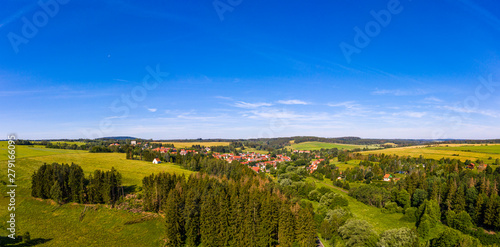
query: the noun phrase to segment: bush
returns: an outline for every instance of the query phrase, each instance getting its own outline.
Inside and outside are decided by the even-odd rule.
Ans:
[[[371,206],[375,206],[380,208],[385,206],[385,203],[390,202],[391,196],[387,189],[371,185],[366,185],[362,186],[350,190],[349,195],[366,204]]]
[[[339,234],[345,242],[346,246],[376,246],[378,240],[378,236],[371,225],[367,222],[363,220],[355,219],[349,219],[344,225],[339,228]]]
[[[322,195],[321,194],[321,193],[316,190],[314,190],[309,193],[308,198],[309,200],[319,202],[320,199]]]
[[[443,247],[453,247],[457,246],[470,247],[475,247],[480,246],[480,242],[477,239],[467,235],[465,235],[456,230],[449,228],[448,228],[443,232],[436,238],[432,240],[430,246]]]
[[[332,192],[332,190],[326,187],[322,187],[315,189],[322,195],[323,195],[327,193]]]
[[[342,195],[332,192],[331,192],[322,196],[320,200],[320,204],[325,206],[329,209],[333,209],[337,207],[343,207],[348,206],[348,202],[346,198],[345,199]]]
[[[408,247],[419,246],[417,233],[413,231],[408,228],[404,227],[405,228],[394,229],[388,230],[382,233],[379,242],[376,244],[380,247]]]
[[[399,207],[397,203],[393,202],[388,202],[382,210],[383,213],[391,214],[394,213],[399,213],[403,212],[403,208]]]
[[[411,207],[404,210],[404,215],[402,219],[411,222],[416,222],[417,220],[416,211],[417,213],[417,208],[413,207]]]

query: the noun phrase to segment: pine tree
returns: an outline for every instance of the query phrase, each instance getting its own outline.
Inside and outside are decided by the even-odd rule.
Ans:
[[[166,240],[167,246],[177,247],[178,246],[182,246],[185,240],[184,225],[182,208],[182,204],[179,193],[178,191],[174,189],[169,192],[166,203],[165,207],[166,221]]]
[[[186,197],[186,204],[184,214],[185,221],[186,241],[186,245],[189,247],[197,247],[200,243],[200,199],[199,195],[192,190],[190,190]]]
[[[485,206],[484,217],[484,223],[486,226],[493,227],[495,222],[496,205],[495,198],[494,196],[490,196],[490,197],[487,201]]]
[[[300,246],[305,247],[314,246],[315,244],[315,233],[316,231],[314,225],[313,217],[313,213],[308,209],[300,209],[297,217],[298,219],[296,225],[296,232],[297,242],[298,242]]]
[[[482,193],[480,194],[479,194],[475,202],[475,210],[474,208],[475,213],[473,218],[475,223],[478,224],[482,224],[484,221],[484,213],[485,201],[487,198],[486,194]]]
[[[466,205],[465,198],[465,194],[464,190],[465,188],[464,186],[460,186],[458,189],[456,194],[453,199],[453,208],[456,213],[457,211],[457,213],[465,210],[465,203]]]
[[[52,199],[57,203],[61,203],[63,198],[63,196],[61,188],[58,182],[59,181],[54,181],[52,188],[51,186],[50,194]]]
[[[279,242],[279,246],[288,247],[292,246],[295,240],[295,234],[294,230],[295,226],[295,221],[293,213],[291,211],[290,205],[285,202],[280,208],[279,225],[279,230],[278,234]]]
[[[216,221],[217,223],[218,213],[217,203],[214,198],[214,197],[209,195],[205,195],[202,200],[201,211],[200,223],[201,241],[204,246],[210,247],[214,246],[218,246],[217,238],[218,238],[217,226]]]
[[[217,222],[216,222],[218,225],[217,229],[219,234],[218,235],[219,246],[229,246],[229,242],[231,237],[232,232],[229,231],[229,218],[231,214],[229,204],[229,199],[227,195],[224,191],[220,190],[219,192],[218,190],[219,206],[218,204],[219,213],[217,216]]]

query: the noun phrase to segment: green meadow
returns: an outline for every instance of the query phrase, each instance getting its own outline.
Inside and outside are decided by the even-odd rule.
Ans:
[[[354,198],[348,196],[345,190],[339,188],[332,185],[333,183],[330,179],[325,179],[322,181],[309,177],[305,180],[308,182],[314,182],[317,187],[326,187],[331,189],[337,193],[341,194],[348,200],[349,204],[348,206],[351,211],[355,217],[360,219],[365,220],[371,224],[376,232],[380,234],[382,232],[386,230],[397,228],[406,227],[410,228],[414,227],[414,223],[409,222],[401,219],[404,215],[402,213],[384,214],[380,208],[370,206],[358,201]]]
[[[133,213],[123,210],[113,209],[106,205],[92,205],[92,209],[88,209],[81,220],[81,215],[86,206],[70,203],[60,206],[49,200],[40,200],[31,197],[31,176],[36,169],[45,163],[75,163],[81,166],[87,175],[97,169],[108,170],[114,167],[123,175],[123,186],[142,186],[142,177],[163,171],[188,175],[192,172],[170,163],[153,164],[149,162],[125,159],[125,154],[117,153],[89,153],[85,151],[54,149],[49,149],[39,146],[32,147],[17,145],[16,150],[16,182],[18,186],[16,190],[16,221],[19,233],[30,232],[31,237],[38,246],[68,246],[68,242],[73,246],[160,246],[164,230],[163,218],[159,216],[153,217],[148,213]],[[7,206],[9,202],[4,186],[2,186],[3,197],[0,197],[0,231],[1,241],[5,241],[8,216]],[[7,182],[7,147],[6,142],[0,142],[0,182]],[[149,220],[134,224],[124,224],[131,221],[138,221],[147,216]],[[14,244],[10,245],[0,244],[0,246],[24,246]],[[126,244],[122,241],[126,239]]]
[[[348,195],[347,191],[332,185],[332,181],[329,179],[325,179],[321,181],[311,177],[307,177],[306,181],[315,183],[315,186],[320,187],[326,187],[334,190],[333,191],[342,195],[348,200],[348,206],[354,217],[368,222],[378,234],[391,229],[406,227],[411,229],[415,228],[415,223],[404,220],[401,218],[405,215],[401,213],[393,213],[389,214],[383,213],[381,209],[371,206],[365,204],[356,200]],[[420,240],[426,241],[439,236],[447,227],[441,223],[437,223],[428,237]],[[330,242],[323,240],[321,241],[327,246],[331,246]],[[307,200],[308,202],[312,202],[315,209],[318,205],[318,203]]]

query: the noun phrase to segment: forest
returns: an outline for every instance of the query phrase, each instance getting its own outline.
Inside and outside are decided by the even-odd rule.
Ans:
[[[103,203],[112,204],[124,195],[123,188],[121,184],[121,174],[113,168],[109,171],[94,170],[94,173],[85,178],[83,170],[79,165],[73,164],[72,165],[55,163],[51,164],[43,164],[32,176],[32,184],[31,189],[33,197],[45,199],[52,199],[58,203],[76,202],[77,203]]]

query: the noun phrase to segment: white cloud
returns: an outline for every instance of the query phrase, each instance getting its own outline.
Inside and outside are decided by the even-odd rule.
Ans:
[[[382,89],[378,89],[374,91],[373,90],[372,95],[387,95],[402,96],[421,95],[427,94],[427,92],[421,89],[410,90],[392,89],[394,90]]]
[[[328,103],[327,105],[331,107],[344,107],[349,109],[358,108],[360,107],[360,105],[355,103],[355,101],[344,101],[346,102],[332,103]]]
[[[304,102],[306,101],[296,100],[279,100],[278,102],[279,104],[294,105],[306,105],[310,103]]]
[[[444,101],[436,97],[432,96],[430,97],[428,97],[424,99],[424,102],[432,102],[437,103],[442,102]]]
[[[427,114],[426,112],[421,112],[407,111],[403,111],[405,112],[400,112],[392,114],[395,116],[402,116],[416,118],[421,118]]]
[[[155,108],[147,108],[148,111],[152,112],[156,112],[158,110]]]
[[[251,109],[256,108],[267,106],[272,106],[272,104],[268,103],[260,102],[262,103],[249,103],[241,101],[237,102],[233,105],[236,107]]]
[[[496,111],[487,110],[483,110],[471,108],[462,107],[454,106],[445,106],[441,108],[447,110],[448,110],[460,113],[475,114],[477,114],[492,117],[496,118],[500,117],[500,113]]]

